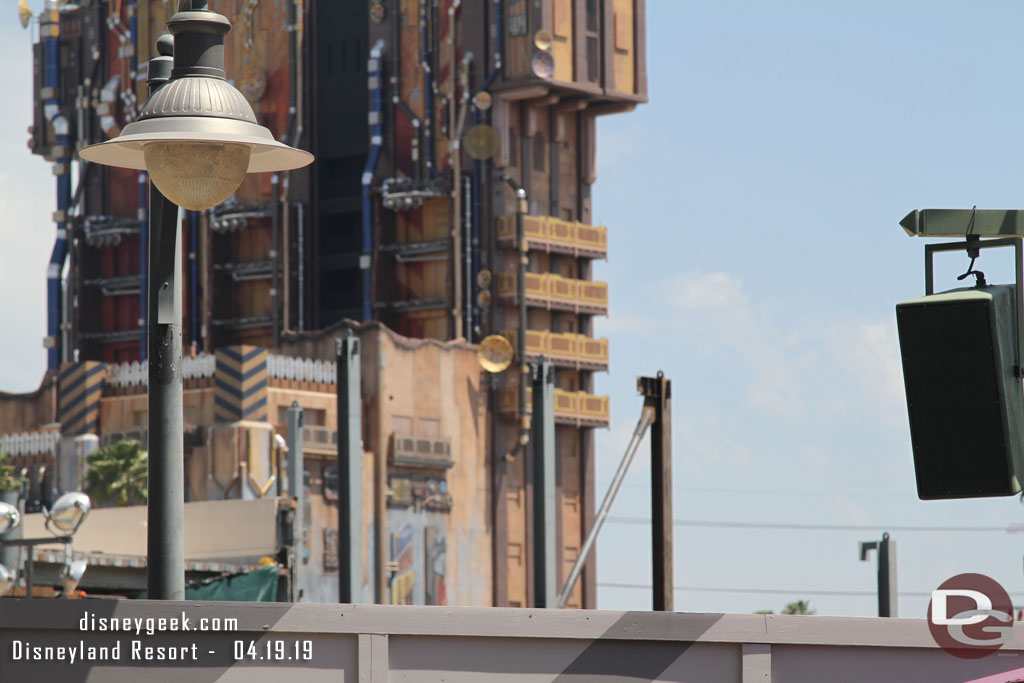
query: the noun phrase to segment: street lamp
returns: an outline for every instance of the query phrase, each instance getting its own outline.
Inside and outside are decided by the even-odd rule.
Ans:
[[[226,80],[224,65],[224,37],[230,30],[229,19],[208,9],[208,0],[181,1],[178,12],[167,21],[168,35],[157,40],[158,57],[150,60],[148,75],[150,96],[135,122],[128,124],[117,138],[81,149],[80,156],[90,162],[148,171],[151,179],[148,230],[149,281],[147,334],[149,367],[149,484],[147,550],[148,595],[151,599],[184,600],[184,532],[183,411],[181,316],[181,240],[178,207],[199,211],[209,209],[233,195],[247,173],[291,170],[311,164],[313,155],[276,141],[269,130],[259,124],[246,98]]]
[[[206,210],[228,199],[239,186],[247,173],[292,170],[313,162],[313,155],[277,141],[266,127],[258,125],[254,111],[242,93],[227,81],[224,66],[224,38],[231,26],[227,18],[207,9],[207,0],[192,0],[190,10],[175,13],[166,23],[174,43],[164,38],[157,43],[160,55],[169,56],[173,44],[173,67],[168,81],[152,93],[135,122],[128,124],[117,138],[83,148],[79,155],[89,162],[148,171],[152,181],[164,196],[178,206],[195,211]]]

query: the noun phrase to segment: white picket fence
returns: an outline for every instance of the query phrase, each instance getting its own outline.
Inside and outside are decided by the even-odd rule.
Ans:
[[[326,383],[336,383],[337,373],[337,367],[336,362],[293,357],[275,354],[268,354],[268,373],[271,378]]]
[[[53,431],[37,432],[0,435],[0,452],[5,452],[13,456],[45,454],[53,452],[61,438],[61,433]]]
[[[277,354],[268,354],[268,374],[270,378],[326,383],[332,384],[336,382],[337,367],[335,362],[295,357]],[[148,363],[135,361],[130,363],[109,364],[107,382],[120,387],[144,386],[148,384]],[[216,367],[215,354],[201,354],[194,357],[183,357],[182,368],[183,379],[209,378],[214,375]]]

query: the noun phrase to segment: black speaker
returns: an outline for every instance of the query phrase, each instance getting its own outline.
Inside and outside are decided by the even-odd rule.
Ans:
[[[1020,381],[1014,374],[1016,341],[1015,288],[1012,284],[954,290],[899,303],[896,312],[918,493],[920,499],[942,499],[1013,495],[1020,491],[1021,450],[1024,445],[1024,398]]]

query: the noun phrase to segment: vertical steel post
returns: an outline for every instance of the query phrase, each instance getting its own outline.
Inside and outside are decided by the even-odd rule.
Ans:
[[[149,392],[148,432],[149,436],[149,474],[147,579],[149,599],[183,600],[185,596],[184,581],[184,507],[182,346],[181,229],[178,206],[166,199],[150,181],[149,222],[148,360]],[[150,60],[149,83],[151,93],[162,84],[170,73],[170,60],[167,39],[161,38],[157,44],[161,56]]]
[[[359,342],[350,329],[346,329],[344,338],[336,340],[337,381],[338,401],[337,411],[338,433],[338,533],[339,603],[355,603],[361,595],[363,582],[362,571],[362,471],[361,368]]]
[[[879,617],[898,617],[898,604],[896,543],[890,539],[889,535],[886,531],[883,536],[879,549],[878,564],[878,585]]]
[[[306,547],[305,521],[304,448],[303,438],[304,412],[298,402],[293,402],[287,411],[288,481],[287,495],[296,501],[293,517],[291,576],[293,596],[292,600],[297,602],[301,596],[304,587],[301,569]]]
[[[554,398],[555,373],[553,365],[541,355],[533,379],[533,425],[532,450],[533,472],[533,507],[534,607],[555,607],[558,588],[556,539],[557,529],[557,498],[556,494],[557,458],[555,443]]]
[[[184,546],[183,415],[181,293],[181,233],[177,206],[162,196],[155,186],[150,187],[150,266],[148,338],[149,410],[148,595],[149,599],[184,600]]]
[[[878,550],[877,565],[877,583],[878,617],[898,617],[898,598],[897,575],[896,542],[890,539],[889,534],[885,532],[881,541],[861,542],[859,545],[861,562],[867,560],[869,551]]]
[[[671,383],[660,370],[655,378],[639,378],[638,387],[645,398],[645,405],[654,408],[654,421],[651,428],[652,565],[653,579],[653,610],[658,611],[673,611],[673,542],[671,434]]]

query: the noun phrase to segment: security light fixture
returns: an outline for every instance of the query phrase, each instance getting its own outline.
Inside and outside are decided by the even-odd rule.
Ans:
[[[68,546],[67,559],[61,570],[60,575],[64,597],[68,597],[74,592],[78,585],[87,568],[88,564],[86,560],[82,558],[76,559],[71,559],[70,546]]]
[[[192,0],[190,10],[177,12],[166,23],[173,40],[161,39],[157,44],[159,53],[166,56],[173,50],[173,67],[169,81],[154,91],[135,122],[128,124],[117,138],[81,149],[80,156],[89,162],[148,171],[153,183],[168,200],[185,209],[200,211],[211,208],[229,198],[239,186],[247,173],[291,170],[308,165],[314,159],[311,153],[278,142],[267,128],[259,125],[252,108],[242,93],[227,81],[224,66],[224,38],[231,26],[227,18],[207,9],[207,0]]]
[[[57,500],[49,511],[43,511],[47,518],[46,526],[49,530],[51,524],[65,534],[73,535],[85,519],[91,508],[91,501],[86,494],[79,492],[71,492],[63,495]]]
[[[21,515],[19,509],[15,506],[9,503],[4,502],[0,502],[0,534],[3,534],[12,529],[17,527],[21,520]]]

